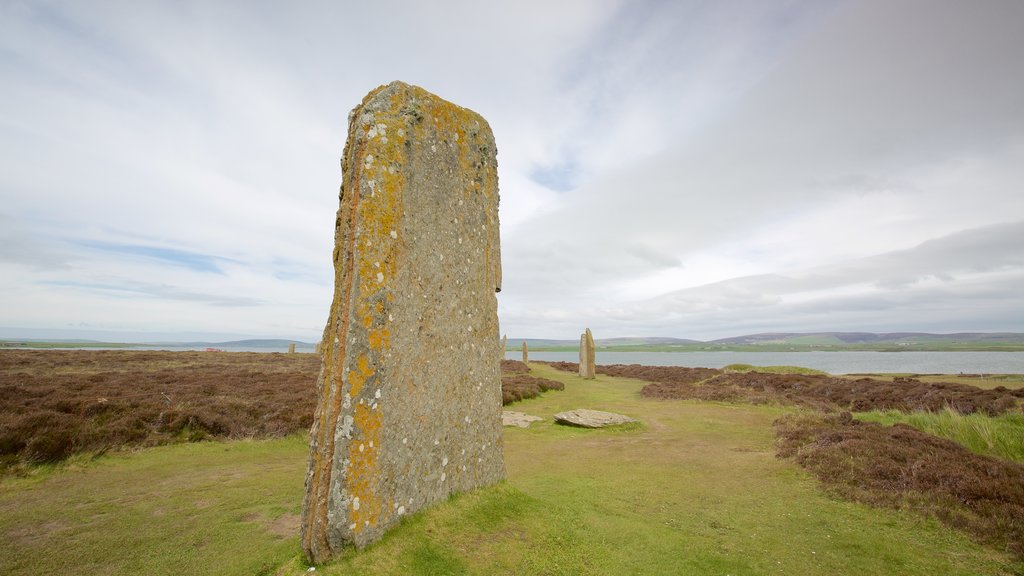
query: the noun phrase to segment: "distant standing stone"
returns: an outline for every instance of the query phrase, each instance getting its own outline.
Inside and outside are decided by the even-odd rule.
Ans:
[[[507,335],[503,335],[500,346],[499,357],[500,360],[504,360],[507,348]]]
[[[566,412],[559,413],[554,415],[554,420],[559,424],[590,428],[598,428],[636,422],[638,420],[622,415],[608,412],[586,409],[577,409]]]
[[[522,428],[527,428],[532,422],[544,420],[543,418],[515,411],[502,411],[502,426],[516,426]]]
[[[528,349],[527,342],[524,340],[522,343],[522,362],[527,364],[528,360]]]
[[[289,353],[295,353],[296,347],[295,343],[289,343],[288,352]]]
[[[314,415],[302,518],[301,548],[310,562],[322,563],[350,544],[360,548],[378,539],[403,516],[462,491],[497,482],[504,477],[498,323],[495,293],[501,287],[496,150],[491,130],[484,118],[415,86],[396,82],[373,90],[349,116],[348,136],[342,163],[342,181],[334,247],[335,283],[334,297],[324,334],[317,407]]]
[[[579,358],[579,375],[584,378],[589,379],[593,379],[596,377],[595,358],[594,341],[591,331],[588,327],[585,332],[581,336]]]

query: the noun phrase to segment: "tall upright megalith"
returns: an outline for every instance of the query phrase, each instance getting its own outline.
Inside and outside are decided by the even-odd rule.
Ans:
[[[528,346],[526,341],[524,340],[522,343],[522,362],[527,364],[528,360]]]
[[[321,563],[349,544],[361,547],[377,539],[403,516],[458,492],[497,482],[504,477],[498,325],[495,293],[501,286],[496,149],[491,131],[484,118],[415,86],[395,82],[370,92],[349,116],[348,137],[342,161],[342,182],[334,248],[335,292],[323,340],[322,367],[318,382],[318,404],[314,416],[302,519],[301,545],[309,561]]]
[[[503,335],[501,340],[499,354],[499,359],[504,361],[507,347],[507,335]]]
[[[579,375],[584,378],[589,379],[596,378],[594,341],[591,331],[588,327],[585,332],[581,335],[580,343],[579,362]]]

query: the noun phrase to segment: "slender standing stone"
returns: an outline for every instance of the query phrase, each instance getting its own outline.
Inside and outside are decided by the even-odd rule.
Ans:
[[[524,340],[522,343],[522,362],[527,364],[528,360],[528,349],[527,342]]]
[[[301,545],[308,560],[319,564],[350,544],[361,548],[377,539],[401,517],[455,493],[496,482],[504,477],[498,325],[495,292],[501,288],[496,150],[491,130],[483,118],[417,87],[397,82],[374,89],[350,115],[348,137],[342,162],[342,182],[335,240],[335,293],[323,340],[322,368],[317,385],[319,401],[314,416],[302,519]]]
[[[596,377],[594,343],[591,331],[588,327],[585,332],[581,335],[580,348],[579,376],[588,379],[592,379]]]
[[[288,352],[289,353],[295,353],[296,346],[295,343],[289,343]]]
[[[504,361],[507,347],[507,335],[503,335],[500,346],[499,359]]]

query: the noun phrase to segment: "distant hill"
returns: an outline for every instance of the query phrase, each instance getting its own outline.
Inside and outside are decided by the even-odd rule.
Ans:
[[[715,344],[779,344],[816,345],[870,344],[958,343],[994,343],[1024,342],[1024,333],[961,333],[943,334],[908,332],[884,333],[850,332],[819,332],[817,333],[763,333],[718,339],[709,342]]]
[[[315,348],[315,344],[295,340],[279,339],[244,339],[242,340],[220,342],[198,342],[172,343],[166,342],[161,344],[189,347],[259,348],[286,348],[293,343],[298,347],[302,347]]]
[[[703,342],[697,340],[668,337],[616,337],[612,338],[595,338],[595,346],[599,347],[648,346],[660,346],[678,344],[699,344]],[[565,340],[557,339],[509,338],[507,342],[507,349],[521,349],[522,343],[525,339],[529,348],[577,347],[580,339]]]
[[[725,350],[748,351],[851,350],[901,351],[912,350],[997,350],[1024,350],[1024,333],[989,333],[971,332],[943,334],[912,332],[876,333],[862,332],[818,332],[806,333],[773,332],[752,334],[706,341],[668,337],[615,337],[594,340],[598,349],[622,351],[702,351]],[[572,350],[578,348],[579,340],[541,339],[526,338],[530,350]],[[523,338],[510,339],[506,349],[515,350],[521,348]]]
[[[662,351],[667,352],[724,350],[753,351],[848,350],[904,351],[913,350],[962,350],[1024,351],[1024,333],[998,332],[968,332],[944,334],[913,332],[872,333],[868,332],[812,332],[806,333],[768,332],[704,341],[671,337],[615,337],[594,339],[597,349],[621,351]],[[157,339],[146,341],[123,342],[76,338],[59,339],[55,338],[0,338],[0,348],[27,347],[56,348],[147,347],[243,349],[274,351],[286,350],[291,343],[298,349],[311,352],[317,344],[298,340],[257,338],[216,341],[198,340],[188,341]],[[579,339],[548,339],[526,338],[529,349],[558,351],[577,350],[579,345]],[[523,338],[508,338],[506,350],[518,350],[522,347]]]
[[[620,338],[611,338],[595,339],[595,345],[600,346],[618,346],[641,345],[661,345],[684,344],[690,344],[701,343],[701,341],[697,340],[668,337],[624,337]]]

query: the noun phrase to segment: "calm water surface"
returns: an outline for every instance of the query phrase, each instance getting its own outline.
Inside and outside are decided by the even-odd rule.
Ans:
[[[789,365],[818,369],[834,374],[865,373],[894,373],[947,374],[965,373],[980,374],[1024,374],[1024,352],[928,352],[918,351],[896,352],[850,351],[785,352],[610,352],[597,350],[596,364],[635,364],[659,366],[674,366],[720,368],[730,364],[741,363],[759,366]],[[531,360],[578,362],[578,352],[537,352],[530,352]],[[287,352],[287,348],[260,348],[224,347],[225,352]],[[203,349],[171,346],[116,348],[122,350],[145,350],[194,351]],[[521,360],[521,351],[506,351],[506,359]],[[312,348],[298,347],[297,352],[312,353]],[[102,348],[88,348],[95,351]]]
[[[784,352],[604,352],[597,350],[596,364],[635,364],[659,366],[674,366],[720,368],[730,364],[741,363],[759,366],[788,365],[818,369],[834,374],[865,373],[936,373],[941,374],[972,373],[1024,373],[1024,352],[929,352],[917,351],[895,352],[853,351]],[[578,362],[578,352],[537,352],[528,353],[531,360]],[[506,358],[514,360],[521,360],[521,351],[507,351]]]

